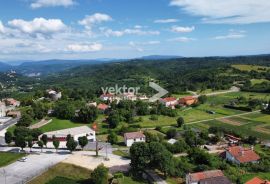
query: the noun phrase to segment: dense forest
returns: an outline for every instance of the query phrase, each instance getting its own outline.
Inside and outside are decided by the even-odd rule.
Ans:
[[[33,87],[33,91],[38,91],[50,88],[60,88],[66,95],[74,97],[78,96],[81,98],[92,98],[101,94],[101,87],[120,86],[140,87],[140,93],[150,94],[156,92],[147,86],[150,81],[158,83],[163,87],[167,89],[170,93],[179,94],[186,92],[187,90],[196,91],[208,89],[219,90],[224,89],[228,89],[233,85],[239,85],[244,91],[270,92],[270,86],[269,82],[260,83],[255,85],[251,84],[250,79],[261,79],[270,80],[270,73],[269,69],[258,71],[245,71],[232,67],[232,65],[239,64],[268,67],[270,66],[270,55],[261,55],[259,56],[223,57],[182,58],[157,60],[137,59],[133,60],[99,64],[87,65],[82,65],[63,72],[55,73],[48,76],[31,78],[22,76],[17,74],[12,80],[14,81],[13,85],[17,86],[19,90],[25,92],[29,87]],[[11,79],[1,73],[1,81],[4,83]]]

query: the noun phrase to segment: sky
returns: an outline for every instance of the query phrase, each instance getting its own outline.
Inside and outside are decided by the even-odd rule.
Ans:
[[[132,58],[150,55],[173,55],[189,57],[210,56],[224,56],[266,54],[270,54],[270,0],[264,0],[159,0],[9,0],[0,2],[0,61],[66,59],[124,58]]]

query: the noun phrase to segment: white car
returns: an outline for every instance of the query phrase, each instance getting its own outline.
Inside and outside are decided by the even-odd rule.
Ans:
[[[23,162],[26,162],[27,158],[26,157],[22,157],[22,158],[17,161]]]

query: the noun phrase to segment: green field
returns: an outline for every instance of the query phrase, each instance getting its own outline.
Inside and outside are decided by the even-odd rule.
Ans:
[[[233,68],[243,71],[250,71],[255,70],[253,71],[261,72],[265,70],[269,70],[270,68],[270,67],[263,66],[253,65],[244,65],[238,64],[236,65],[232,65]]]
[[[259,113],[253,113],[255,114],[251,114],[237,117],[229,118],[230,120],[234,120],[240,123],[242,125],[238,126],[234,125],[222,122],[223,121],[216,120],[208,121],[190,125],[189,126],[196,128],[203,129],[207,129],[210,127],[214,126],[219,127],[223,127],[229,130],[235,130],[239,133],[245,136],[255,136],[261,139],[265,139],[269,140],[270,138],[270,134],[269,134],[262,132],[256,130],[256,127],[261,126],[262,126],[267,129],[270,125],[270,115],[263,114]]]
[[[90,177],[91,171],[87,169],[77,166],[69,164],[63,163],[59,163],[41,175],[37,177],[33,180],[28,183],[31,184],[58,184],[62,183],[69,184],[85,183],[90,183],[89,179]]]
[[[0,167],[2,167],[10,164],[16,161],[22,157],[23,157],[27,154],[20,153],[16,153],[4,152],[0,152]]]
[[[264,82],[270,82],[269,80],[265,79],[252,79],[251,82],[252,85],[260,84]]]

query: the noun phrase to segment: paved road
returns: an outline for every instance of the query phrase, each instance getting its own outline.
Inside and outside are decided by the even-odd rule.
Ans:
[[[1,131],[17,123],[19,119],[20,118],[14,118],[8,121],[2,125],[0,125],[0,131]]]
[[[3,184],[18,184],[25,183],[34,177],[39,175],[45,171],[52,166],[62,161],[67,158],[70,154],[62,153],[57,154],[55,153],[41,153],[40,155],[36,154],[31,155],[27,156],[27,158],[26,162],[22,162],[16,161],[16,162],[5,167],[0,168],[0,183]]]
[[[145,172],[153,179],[155,184],[167,184],[167,182],[158,175],[152,170],[146,170]]]

